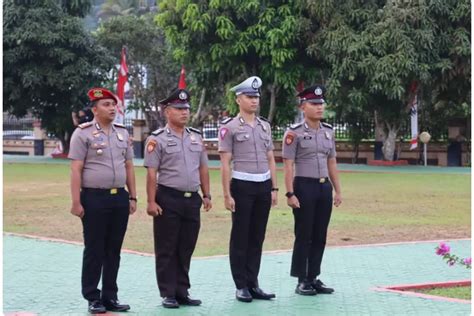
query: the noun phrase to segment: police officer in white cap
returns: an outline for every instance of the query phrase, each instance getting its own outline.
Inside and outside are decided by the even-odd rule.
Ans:
[[[232,274],[237,289],[236,294],[237,301],[250,302],[254,299],[261,299],[268,300],[274,298],[274,294],[265,293],[259,286],[258,279],[263,244],[270,208],[277,204],[277,182],[271,130],[269,123],[255,114],[259,110],[261,79],[256,76],[252,76],[230,90],[236,93],[236,99],[240,112],[235,118],[228,118],[221,122],[221,127],[219,131],[219,150],[221,162],[221,168],[222,182],[226,208],[232,212],[232,226],[229,255]],[[233,161],[233,169],[231,173],[230,162]]]

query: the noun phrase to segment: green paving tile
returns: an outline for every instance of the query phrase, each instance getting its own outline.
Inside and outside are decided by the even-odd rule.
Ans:
[[[192,295],[203,300],[203,305],[199,307],[183,307],[177,310],[165,310],[159,305],[161,301],[155,281],[154,258],[123,253],[119,281],[119,297],[131,305],[133,310],[126,315],[325,315],[470,315],[470,305],[432,300],[373,291],[374,287],[381,286],[469,279],[471,272],[461,267],[448,267],[434,252],[435,243],[419,243],[370,247],[334,248],[327,249],[323,269],[323,281],[336,289],[335,294],[304,297],[294,294],[295,280],[289,276],[291,253],[266,254],[263,259],[260,281],[262,288],[273,291],[278,295],[275,301],[257,301],[249,304],[237,302],[234,298],[234,290],[227,257],[194,259],[191,268]],[[4,312],[30,311],[43,315],[86,315],[86,303],[80,296],[81,246],[42,241],[5,235],[4,240]],[[456,241],[449,244],[458,256],[470,256],[470,241]]]

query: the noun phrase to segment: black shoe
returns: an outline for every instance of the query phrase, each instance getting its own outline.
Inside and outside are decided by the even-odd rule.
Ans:
[[[312,287],[311,283],[310,283],[306,281],[301,281],[303,282],[299,282],[295,290],[295,292],[296,294],[308,296],[315,295],[317,294],[317,291]]]
[[[104,306],[108,311],[123,312],[130,310],[130,306],[126,304],[122,304],[116,299],[111,299],[107,300],[102,300]]]
[[[315,278],[311,284],[311,286],[320,294],[331,294],[335,291],[334,290],[333,288],[326,287],[324,283],[320,280]]]
[[[88,311],[91,315],[92,314],[106,313],[106,309],[100,300],[94,300],[88,302]]]
[[[162,302],[163,307],[168,308],[179,308],[179,304],[175,297],[165,297]]]
[[[261,288],[257,287],[258,288],[250,288],[249,291],[253,299],[269,300],[276,297],[276,295],[272,293],[265,293]]]
[[[236,298],[238,301],[245,302],[252,302],[252,298],[253,299],[248,289],[249,288],[243,288],[241,289],[237,289],[236,292]]]
[[[178,297],[176,298],[177,302],[181,305],[194,306],[198,306],[202,304],[202,301],[198,299],[192,299],[189,295],[185,297]]]

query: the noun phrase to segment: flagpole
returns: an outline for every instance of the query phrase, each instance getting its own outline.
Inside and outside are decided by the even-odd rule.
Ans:
[[[125,114],[125,86],[128,80],[128,67],[126,61],[126,55],[127,51],[125,46],[122,47],[120,63],[118,74],[117,85],[117,94],[119,101],[117,105],[117,112],[115,122],[120,124],[124,124]]]

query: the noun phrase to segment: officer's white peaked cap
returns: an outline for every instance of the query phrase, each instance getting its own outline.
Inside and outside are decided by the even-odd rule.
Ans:
[[[262,80],[257,76],[253,76],[248,78],[239,84],[231,88],[230,91],[234,91],[236,95],[244,94],[250,96],[260,96],[260,92],[259,88],[260,88],[262,84]]]

